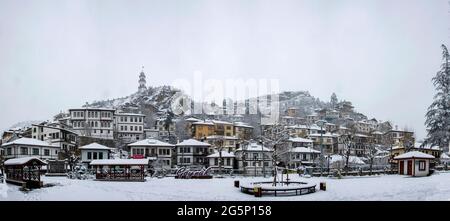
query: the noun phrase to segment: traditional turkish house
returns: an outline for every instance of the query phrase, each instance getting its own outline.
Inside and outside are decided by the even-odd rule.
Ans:
[[[145,172],[149,165],[150,157],[145,159],[112,159],[94,160],[90,162],[90,166],[94,169],[96,176],[96,181],[134,181],[145,182]]]
[[[7,159],[20,158],[34,156],[32,157],[37,157],[43,160],[58,159],[58,154],[60,150],[59,146],[50,145],[49,143],[40,140],[29,138],[19,138],[19,139],[3,144],[2,147],[4,150],[4,158]]]
[[[129,144],[128,146],[130,149],[131,157],[135,159],[139,159],[151,157],[156,159],[153,166],[162,168],[166,169],[170,169],[172,166],[172,156],[175,146],[171,144],[154,139],[147,139],[139,141]]]
[[[237,163],[238,170],[241,174],[250,175],[254,175],[256,176],[266,174],[271,174],[273,170],[272,157],[273,151],[261,145],[254,142],[252,142],[246,145],[243,145],[238,149],[235,152]]]
[[[91,143],[91,144],[84,146],[78,148],[81,152],[81,161],[83,165],[84,165],[88,168],[90,168],[90,163],[94,160],[110,159],[110,155],[113,149],[113,148],[108,147],[97,143]]]
[[[5,169],[6,175],[6,182],[28,188],[39,188],[43,186],[43,184],[40,179],[42,166],[48,164],[37,157],[24,157],[22,158],[18,158],[10,159],[4,162]]]
[[[208,143],[198,141],[194,139],[188,139],[176,145],[177,153],[177,167],[188,167],[192,169],[200,169],[209,165],[209,162],[207,157],[211,152],[211,145]]]
[[[426,176],[430,175],[430,160],[436,159],[435,158],[435,157],[431,155],[423,153],[419,151],[412,151],[396,156],[394,159],[398,161],[398,173],[402,175],[408,175],[417,177]]]
[[[114,115],[115,119],[115,126],[116,138],[117,138],[125,143],[130,143],[138,141],[144,139],[144,121],[145,115],[141,114],[129,113],[118,112]]]
[[[238,139],[237,137],[231,136],[211,135],[213,136],[209,136],[203,141],[210,144],[211,144],[211,146],[217,150],[217,147],[218,143],[224,142],[221,144],[224,150],[231,152],[235,150],[237,145]]]
[[[74,131],[68,128],[64,125],[60,123],[54,123],[44,122],[40,124],[32,124],[32,138],[47,142],[55,146],[59,146],[61,150],[75,151],[77,146],[78,134]]]
[[[209,158],[209,166],[213,172],[219,172],[219,167],[221,160],[222,162],[222,172],[230,173],[233,169],[234,167],[234,163],[235,155],[231,152],[225,151],[221,151],[221,155],[219,151],[207,156],[208,160]]]
[[[288,168],[294,169],[297,168],[304,166],[313,166],[315,165],[315,161],[320,155],[320,151],[307,147],[295,147],[290,149],[289,148],[288,152],[284,152],[284,154],[282,154],[282,158],[285,158],[287,163]]]
[[[75,109],[69,109],[70,117],[69,122],[75,132],[80,136],[90,137],[102,139],[114,139],[114,117],[115,109],[95,108],[79,108]]]

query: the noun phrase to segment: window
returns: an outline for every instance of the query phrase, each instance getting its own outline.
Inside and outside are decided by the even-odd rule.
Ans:
[[[231,164],[231,160],[232,159],[228,158],[226,160],[226,165],[230,166]]]
[[[44,154],[45,156],[49,156],[50,154],[50,150],[48,149],[44,149]]]
[[[98,159],[97,156],[97,152],[93,152],[93,157],[94,161],[96,159]]]
[[[21,155],[28,155],[28,148],[24,147],[21,147],[20,150]]]
[[[38,148],[34,148],[32,149],[33,155],[39,155],[39,149]]]
[[[88,160],[92,159],[92,153],[90,152],[87,153],[87,158]]]
[[[214,158],[214,165],[216,165],[217,167],[218,163],[218,158]]]
[[[425,171],[426,169],[426,161],[419,161],[419,171]]]
[[[100,152],[99,155],[99,159],[103,159],[103,152]]]
[[[12,155],[12,148],[7,148],[7,155]]]

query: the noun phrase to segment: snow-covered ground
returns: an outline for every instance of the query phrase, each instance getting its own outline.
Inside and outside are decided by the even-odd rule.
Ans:
[[[295,201],[306,200],[403,200],[411,201],[424,200],[450,200],[450,173],[438,173],[428,177],[415,178],[397,175],[388,175],[369,177],[359,177],[339,179],[325,178],[302,178],[292,175],[293,180],[317,184],[317,189],[321,181],[327,182],[327,191],[318,191],[312,194],[299,196],[281,197],[265,196],[261,198],[255,198],[254,196],[241,193],[238,188],[233,187],[233,181],[239,179],[242,183],[256,180],[260,182],[261,178],[229,178],[206,180],[179,180],[172,178],[150,178],[145,182],[110,182],[86,180],[72,180],[61,177],[43,177],[43,182],[56,184],[56,186],[34,190],[27,193],[21,192],[17,186],[0,184],[0,200],[44,200],[48,201],[57,200],[67,201],[92,200],[106,201],[110,200],[127,201],[131,200],[162,201],[225,201],[272,200],[291,200]]]

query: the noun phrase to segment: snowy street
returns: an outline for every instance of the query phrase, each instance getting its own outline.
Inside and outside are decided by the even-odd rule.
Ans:
[[[147,179],[147,182],[110,182],[86,180],[72,180],[62,177],[43,177],[44,184],[55,184],[55,186],[34,190],[27,193],[21,192],[17,186],[0,184],[0,200],[19,201],[25,200],[64,201],[91,201],[95,200],[106,201],[112,200],[123,201],[250,201],[258,200],[267,201],[276,200],[297,201],[306,200],[310,201],[345,200],[355,201],[374,200],[389,201],[393,200],[410,201],[443,200],[450,200],[450,173],[437,173],[428,177],[416,178],[398,175],[388,175],[369,177],[352,177],[340,179],[324,178],[302,178],[292,175],[293,180],[317,184],[317,192],[308,195],[281,197],[264,196],[260,198],[241,193],[238,188],[233,187],[233,180],[239,180],[243,182],[262,180],[258,178],[230,178],[206,180],[180,180],[172,178],[165,178],[161,179],[153,178]],[[319,183],[323,181],[327,183],[327,191],[318,191]]]

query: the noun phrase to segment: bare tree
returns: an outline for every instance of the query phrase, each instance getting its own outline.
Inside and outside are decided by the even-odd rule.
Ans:
[[[223,159],[222,152],[224,148],[225,140],[223,136],[217,135],[219,136],[216,136],[214,141],[214,145],[216,148],[219,154],[219,174],[222,175],[223,169]]]
[[[277,162],[280,156],[278,149],[283,144],[289,139],[289,136],[290,132],[288,128],[282,125],[275,124],[268,127],[263,131],[264,136],[261,136],[261,140],[264,147],[264,145],[272,148],[273,150],[272,158],[272,162],[274,169],[274,175],[273,186],[277,186],[277,165],[278,167]]]
[[[350,156],[352,152],[355,148],[355,143],[356,127],[355,129],[354,125],[347,125],[348,130],[340,137],[341,143],[343,146],[343,154],[345,158],[345,163],[344,170],[347,175],[349,168],[349,162]]]
[[[375,143],[376,143],[374,134],[374,130],[371,130],[371,133],[370,131],[367,144],[367,149],[365,154],[367,159],[369,160],[369,167],[370,175],[372,175],[373,169],[374,160],[376,156],[377,151]]]

